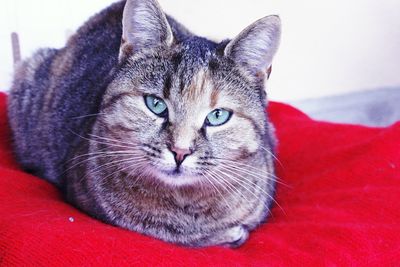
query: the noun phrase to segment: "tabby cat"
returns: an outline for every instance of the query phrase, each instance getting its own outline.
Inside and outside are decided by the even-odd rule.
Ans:
[[[273,199],[276,179],[274,175],[274,132],[265,110],[267,102],[264,84],[269,75],[272,59],[278,47],[280,36],[280,19],[276,16],[267,16],[250,25],[235,38],[217,43],[195,35],[172,18],[164,14],[156,0],[129,0],[115,3],[90,19],[70,38],[63,49],[41,49],[17,67],[8,104],[8,111],[17,159],[24,169],[51,182],[60,188],[67,201],[92,216],[105,222],[166,241],[188,246],[209,246],[213,245],[238,246],[247,240],[249,232],[266,219]]]

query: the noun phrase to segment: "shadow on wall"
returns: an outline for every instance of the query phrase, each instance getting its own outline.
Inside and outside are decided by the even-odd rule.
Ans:
[[[289,103],[300,109],[314,119],[342,123],[360,124],[368,126],[376,126],[381,127],[390,125],[400,120],[400,88],[386,88],[374,90],[364,91],[341,95],[300,101],[293,101]]]

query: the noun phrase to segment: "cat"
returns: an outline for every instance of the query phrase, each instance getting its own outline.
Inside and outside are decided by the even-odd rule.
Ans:
[[[89,19],[67,42],[66,47],[59,49],[41,49],[17,67],[8,101],[8,112],[16,158],[24,169],[51,182],[60,189],[68,202],[95,218],[107,223],[180,245],[192,247],[219,246],[238,247],[248,239],[249,232],[265,221],[269,213],[275,191],[274,152],[276,141],[273,127],[266,112],[267,102],[265,83],[269,76],[272,59],[278,48],[281,32],[280,19],[275,15],[264,17],[247,27],[235,38],[217,43],[195,35],[174,19],[164,13],[156,0],[129,0],[115,3]]]

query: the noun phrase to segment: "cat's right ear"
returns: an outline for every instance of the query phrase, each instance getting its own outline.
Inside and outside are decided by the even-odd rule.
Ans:
[[[156,0],[127,0],[123,11],[122,28],[123,27],[121,44],[119,54],[119,60],[120,62],[137,51],[144,48],[150,48],[164,45],[169,47],[173,42],[173,33],[165,15],[160,6]]]

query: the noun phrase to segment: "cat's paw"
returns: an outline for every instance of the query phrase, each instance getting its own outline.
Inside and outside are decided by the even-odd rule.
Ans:
[[[221,245],[232,248],[236,248],[240,246],[248,239],[249,235],[249,231],[242,226],[237,226],[227,230],[225,233],[225,239],[226,241]]]

